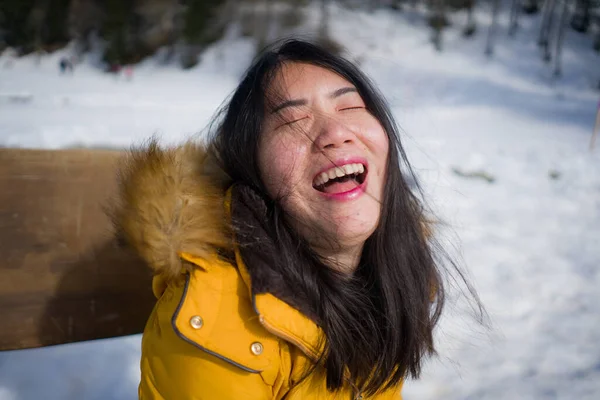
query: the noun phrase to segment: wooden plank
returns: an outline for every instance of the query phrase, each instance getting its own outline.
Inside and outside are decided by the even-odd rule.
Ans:
[[[140,259],[117,242],[104,208],[116,189],[116,163],[122,153],[115,151],[93,150],[34,150],[0,149],[0,350],[29,348],[140,333],[155,302],[151,289],[151,272]]]

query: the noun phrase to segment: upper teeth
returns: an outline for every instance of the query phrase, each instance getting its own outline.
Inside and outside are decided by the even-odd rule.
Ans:
[[[315,178],[314,183],[315,186],[319,186],[325,184],[331,179],[342,177],[347,175],[360,174],[365,171],[364,165],[360,163],[354,163],[352,164],[348,164],[338,167],[334,167],[320,174]]]

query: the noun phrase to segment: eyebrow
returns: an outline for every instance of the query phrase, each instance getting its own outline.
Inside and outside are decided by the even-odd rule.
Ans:
[[[354,87],[345,87],[336,90],[330,94],[330,98],[334,99],[348,93],[357,93],[357,89]]]
[[[271,111],[271,114],[274,114],[286,108],[306,105],[309,102],[305,99],[295,99],[293,100],[284,101],[284,102],[280,104]],[[354,87],[344,87],[334,91],[329,94],[329,98],[334,99],[349,93],[357,93],[357,89]]]

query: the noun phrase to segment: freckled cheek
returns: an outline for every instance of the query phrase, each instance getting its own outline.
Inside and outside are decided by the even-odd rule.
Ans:
[[[297,182],[302,171],[300,167],[300,157],[297,146],[280,140],[271,143],[264,148],[261,164],[262,166],[262,173],[265,185],[273,196],[281,195],[288,192],[294,187],[294,183]]]
[[[371,170],[377,178],[378,184],[376,190],[380,193],[374,194],[381,198],[383,195],[383,189],[385,185],[385,181],[387,174],[387,165],[389,150],[389,138],[379,123],[375,122],[366,126],[363,132],[363,137],[366,145],[376,157],[375,161],[376,167]]]

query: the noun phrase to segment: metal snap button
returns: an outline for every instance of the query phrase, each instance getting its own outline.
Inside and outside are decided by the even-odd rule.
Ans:
[[[194,329],[198,329],[202,328],[203,324],[203,319],[199,316],[193,316],[190,320],[190,324]]]
[[[251,346],[251,351],[254,355],[258,355],[262,354],[263,350],[264,350],[263,345],[259,342],[253,342]]]

